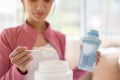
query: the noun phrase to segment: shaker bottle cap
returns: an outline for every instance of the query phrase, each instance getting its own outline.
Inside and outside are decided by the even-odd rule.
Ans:
[[[87,35],[91,35],[97,37],[99,37],[98,31],[96,30],[90,30],[87,34]]]

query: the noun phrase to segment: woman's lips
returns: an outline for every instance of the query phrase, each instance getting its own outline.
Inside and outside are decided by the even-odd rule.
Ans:
[[[34,14],[38,17],[42,17],[44,14],[45,13],[38,12]]]

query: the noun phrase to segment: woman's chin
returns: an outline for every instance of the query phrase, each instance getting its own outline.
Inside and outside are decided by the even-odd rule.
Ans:
[[[34,22],[39,23],[44,22],[45,19],[37,18],[34,20]]]

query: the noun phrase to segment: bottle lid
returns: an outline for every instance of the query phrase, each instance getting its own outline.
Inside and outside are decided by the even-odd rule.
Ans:
[[[96,30],[91,30],[87,33],[87,35],[96,36],[94,37],[99,37],[98,31]]]

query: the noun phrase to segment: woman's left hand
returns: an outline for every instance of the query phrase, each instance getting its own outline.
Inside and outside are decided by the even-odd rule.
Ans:
[[[118,61],[118,65],[119,71],[120,73],[120,56],[119,54]]]
[[[98,51],[96,53],[96,66],[100,61],[101,53]]]

